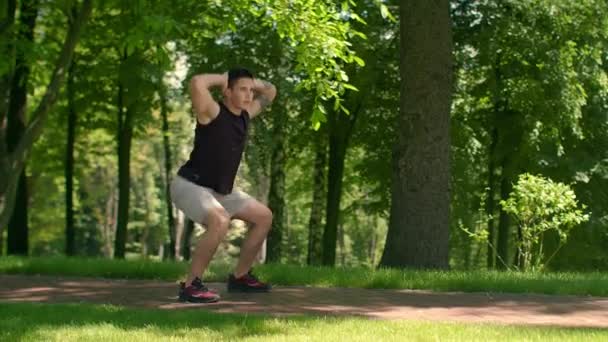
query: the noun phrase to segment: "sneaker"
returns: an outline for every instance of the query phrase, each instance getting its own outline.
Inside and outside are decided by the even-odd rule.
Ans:
[[[255,275],[254,276],[251,270],[248,273],[239,278],[236,278],[233,273],[229,275],[228,283],[227,287],[229,292],[269,292],[271,288],[271,285],[266,283],[260,282]]]
[[[218,294],[210,290],[205,286],[203,284],[200,278],[196,277],[189,286],[185,286],[184,282],[180,283],[179,296],[179,301],[185,302],[200,303],[211,303],[216,302],[221,298]]]

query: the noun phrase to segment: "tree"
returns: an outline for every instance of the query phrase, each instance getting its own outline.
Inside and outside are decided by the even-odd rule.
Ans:
[[[17,39],[17,49],[14,73],[11,86],[7,120],[7,142],[9,153],[14,151],[23,135],[26,126],[27,102],[27,89],[30,70],[27,53],[33,44],[35,24],[39,6],[37,1],[22,1],[20,5],[19,25]],[[8,226],[7,239],[8,243],[7,254],[28,255],[28,188],[26,176],[26,167],[24,163],[18,183],[15,206]]]
[[[76,254],[76,231],[74,219],[74,151],[76,135],[77,118],[77,112],[75,96],[76,58],[74,57],[71,63],[68,72],[67,87],[68,116],[67,139],[65,162],[65,211],[66,224],[65,231],[65,255],[72,256]],[[73,6],[72,13],[76,14],[77,8]]]
[[[572,229],[584,222],[589,221],[589,215],[584,212],[586,206],[579,207],[574,191],[568,185],[538,176],[527,174],[519,175],[518,181],[508,199],[500,202],[503,210],[516,218],[522,235],[518,244],[518,265],[522,271],[533,270],[541,270],[565,243]],[[559,245],[548,258],[545,258],[544,238],[546,231],[556,231],[559,237]]]
[[[5,111],[0,112],[0,233],[6,225],[14,209],[16,192],[19,178],[25,162],[33,144],[38,138],[43,130],[48,113],[55,101],[77,42],[82,28],[92,10],[92,0],[84,0],[77,17],[74,21],[74,25],[70,27],[65,39],[61,53],[56,62],[52,76],[42,99],[34,111],[21,138],[13,151],[9,152],[6,142],[7,130],[5,123],[7,116]],[[2,97],[1,101],[7,103],[6,99]],[[2,78],[7,77],[3,73]]]
[[[582,80],[605,77],[598,70],[604,37],[601,27],[605,27],[605,3],[591,0],[582,2],[558,1],[523,1],[514,0],[501,2],[487,1],[458,1],[456,13],[456,52],[459,73],[454,114],[454,147],[457,164],[454,181],[454,226],[473,217],[468,209],[477,210],[474,203],[484,198],[484,219],[488,232],[488,245],[496,247],[488,250],[487,267],[507,267],[512,259],[512,236],[521,233],[512,231],[513,223],[505,211],[499,211],[498,201],[507,199],[518,174],[527,171],[544,172],[559,165],[565,166],[560,160],[569,147],[589,134],[580,127],[584,109],[588,104],[587,97],[594,94]],[[571,177],[574,172],[567,175],[563,171],[560,177]]]
[[[450,193],[449,189],[450,175],[450,114],[452,78],[452,43],[449,4],[447,0],[430,2],[422,0],[403,0],[400,7],[401,39],[401,96],[400,117],[398,121],[398,140],[394,148],[392,197],[389,228],[381,265],[396,267],[431,268],[448,268],[448,248]]]

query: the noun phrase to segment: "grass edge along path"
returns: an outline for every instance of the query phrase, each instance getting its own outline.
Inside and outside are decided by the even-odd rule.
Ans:
[[[170,311],[155,309],[134,309],[108,305],[70,304],[4,303],[0,308],[0,339],[4,341],[74,340],[133,341],[166,340],[237,340],[242,341],[253,340],[276,341],[293,340],[354,341],[399,341],[405,339],[413,341],[432,341],[441,340],[460,341],[515,340],[537,341],[556,340],[589,341],[608,339],[608,329],[519,326],[488,324],[456,323],[409,321],[386,321],[351,318],[295,316],[278,318],[261,315],[231,314],[220,314],[202,311]]]
[[[424,271],[414,270],[316,267],[292,265],[269,264],[256,266],[255,272],[261,278],[274,284],[286,286],[293,285],[325,287],[374,288],[383,289],[419,289],[437,291],[471,292],[526,293],[561,295],[576,295],[608,297],[608,273],[595,272],[585,273],[562,272],[528,273],[489,271]],[[95,258],[43,257],[26,257],[0,257],[0,274],[19,274],[91,277],[127,279],[154,279],[174,282],[184,277],[188,264],[184,262],[133,260],[118,260]],[[223,282],[231,269],[230,265],[212,264],[205,276],[205,282]]]

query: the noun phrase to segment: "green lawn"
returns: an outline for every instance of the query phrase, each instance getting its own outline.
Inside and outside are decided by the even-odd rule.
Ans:
[[[255,271],[261,278],[277,285],[303,285],[327,287],[380,288],[401,289],[424,289],[440,291],[486,292],[532,293],[608,296],[608,274],[599,272],[589,273],[524,273],[488,271],[421,271],[386,269],[374,270],[368,269],[315,267],[271,264],[258,266]],[[164,262],[133,260],[119,260],[54,257],[35,258],[1,257],[0,262],[0,273],[9,274],[33,274],[79,276],[134,279],[152,279],[175,281],[183,277],[187,269],[187,264],[180,262]],[[231,267],[226,265],[213,264],[205,277],[204,281],[224,281]]]
[[[519,341],[545,341],[549,340],[596,341],[608,340],[608,329],[575,329],[548,327],[509,326],[407,321],[385,321],[350,318],[325,318],[299,317],[279,318],[257,315],[231,314],[217,314],[195,309],[175,311],[155,309],[149,310],[85,304],[4,304],[0,305],[0,340],[5,341],[121,341],[178,340],[206,341],[229,340],[248,341],[393,341],[498,341],[502,340]]]

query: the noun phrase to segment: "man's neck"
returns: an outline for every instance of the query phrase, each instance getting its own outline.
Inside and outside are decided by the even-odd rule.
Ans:
[[[241,110],[236,107],[232,106],[229,101],[225,100],[223,100],[224,105],[226,106],[228,110],[232,112],[233,114],[237,115],[241,115]]]

